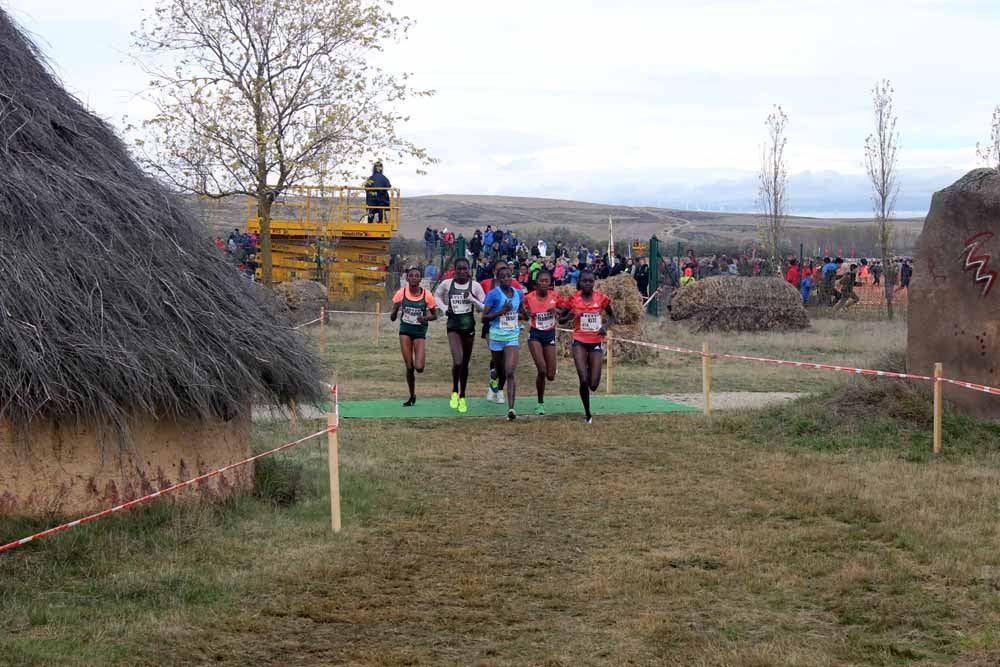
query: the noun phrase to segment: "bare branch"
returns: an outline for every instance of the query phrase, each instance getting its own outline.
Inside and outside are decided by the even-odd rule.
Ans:
[[[397,135],[397,127],[403,120],[393,107],[410,97],[433,94],[410,86],[407,74],[395,76],[371,64],[383,44],[403,38],[410,21],[396,17],[386,8],[392,4],[371,0],[159,0],[153,15],[134,36],[145,70],[152,79],[149,96],[159,112],[144,125],[141,156],[148,168],[182,189],[212,198],[242,192],[262,201],[262,228],[270,221],[267,201],[293,185],[343,172],[380,149],[415,158],[424,165],[434,162],[424,150]],[[269,279],[269,232],[263,231],[265,281]]]
[[[785,159],[787,116],[780,106],[776,105],[765,122],[769,138],[762,149],[761,167],[758,180],[757,206],[762,218],[760,229],[764,250],[770,254],[772,272],[780,273],[780,251],[787,214],[787,167]]]
[[[977,143],[977,156],[986,167],[1000,170],[1000,104],[994,108],[991,124],[990,136],[989,141],[985,144]]]

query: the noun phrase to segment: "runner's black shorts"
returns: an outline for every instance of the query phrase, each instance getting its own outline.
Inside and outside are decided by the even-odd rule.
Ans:
[[[595,343],[588,343],[574,340],[572,344],[573,347],[581,347],[585,349],[588,353],[594,351],[603,353],[603,342]]]
[[[457,333],[464,337],[466,336],[471,337],[475,335],[475,329],[465,329],[447,328],[447,333]]]
[[[556,330],[539,330],[532,328],[529,334],[529,342],[538,342],[545,346],[552,346],[556,345]]]

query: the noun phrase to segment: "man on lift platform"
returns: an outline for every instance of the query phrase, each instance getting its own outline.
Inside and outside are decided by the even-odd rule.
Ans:
[[[371,176],[365,181],[366,195],[366,204],[368,208],[368,223],[373,223],[377,214],[379,224],[384,222],[384,215],[390,206],[390,196],[388,190],[391,186],[389,179],[383,173],[383,165],[380,159],[374,163]]]

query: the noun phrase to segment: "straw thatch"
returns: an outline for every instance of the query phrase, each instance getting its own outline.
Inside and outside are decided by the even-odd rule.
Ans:
[[[699,280],[674,292],[671,313],[671,319],[689,321],[697,331],[715,330],[722,331],[751,331],[800,329],[809,325],[808,319],[799,291],[781,278],[756,278],[717,276]]]
[[[313,321],[320,316],[321,307],[326,306],[328,294],[325,286],[318,282],[305,280],[296,280],[278,285],[274,291],[286,308],[286,312],[292,324],[297,325]]]
[[[241,414],[254,401],[280,402],[318,398],[320,376],[315,360],[281,314],[280,305],[268,291],[248,283],[218,251],[178,199],[141,171],[110,127],[90,113],[57,82],[38,51],[4,11],[0,10],[0,356],[0,417],[22,427],[35,419],[91,421],[128,442],[128,416],[228,418]]]
[[[616,341],[615,337],[636,340],[645,340],[642,324],[643,299],[632,276],[620,274],[607,279],[595,281],[595,290],[605,294],[612,300],[612,307],[616,320],[615,326],[611,327],[613,353],[616,362],[646,363],[655,355],[652,349]],[[562,332],[558,334],[557,343],[560,354],[566,357],[571,356],[572,335]],[[556,292],[561,296],[571,296],[576,290],[576,286],[567,285],[556,288]]]

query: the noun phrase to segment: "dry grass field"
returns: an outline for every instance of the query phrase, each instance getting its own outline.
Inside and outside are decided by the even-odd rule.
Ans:
[[[699,350],[703,341],[708,341],[713,351],[751,354],[776,358],[850,365],[866,361],[871,364],[905,348],[906,328],[905,322],[861,321],[850,319],[816,319],[808,330],[784,333],[726,334],[697,334],[665,317],[646,320],[646,340]],[[395,327],[383,316],[380,345],[375,346],[373,317],[335,314],[328,332],[330,340],[329,369],[341,386],[345,398],[407,398],[403,370]],[[814,392],[841,385],[849,375],[730,361],[713,361],[713,388],[717,391],[775,391]],[[650,364],[622,366],[614,377],[616,393],[652,395],[701,391],[701,358],[658,351]],[[428,338],[427,369],[417,380],[418,400],[447,397],[451,387],[451,362],[443,325],[440,321],[432,324]],[[470,374],[470,396],[485,394],[489,359],[484,342],[477,338]],[[561,359],[557,381],[546,390],[551,394],[577,394],[576,374],[569,359]],[[534,366],[526,349],[522,349],[518,378],[525,395],[534,393]]]
[[[929,405],[923,394],[899,383],[875,385],[843,375],[720,362],[715,371],[719,389],[800,387],[817,395],[786,407],[705,417],[695,413],[601,418],[588,428],[575,415],[506,422],[490,419],[347,421],[341,435],[345,529],[338,537],[328,533],[324,446],[306,443],[259,471],[259,494],[218,508],[188,508],[165,503],[68,532],[0,558],[0,665],[675,665],[744,667],[854,665],[995,665],[1000,663],[1000,427],[947,415],[944,456],[930,456]],[[715,348],[800,358],[872,363],[902,349],[902,324],[827,321],[802,334],[712,336]],[[347,398],[402,396],[402,374],[393,334],[374,347],[367,326],[346,322],[330,328],[329,361]],[[696,360],[662,356],[648,367],[622,366],[615,380],[622,392],[663,393],[700,388]],[[422,400],[447,398],[447,368],[442,341],[432,335],[428,369],[417,387]],[[294,437],[287,422],[257,425],[254,445],[261,450]],[[649,327],[649,337],[695,347],[701,338],[664,324]],[[46,522],[2,520],[0,538],[17,537]],[[298,489],[298,502],[281,506],[273,487]],[[575,391],[565,365],[555,391]],[[299,434],[320,424],[300,423]]]

